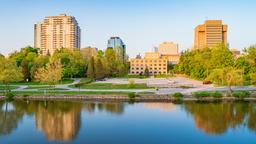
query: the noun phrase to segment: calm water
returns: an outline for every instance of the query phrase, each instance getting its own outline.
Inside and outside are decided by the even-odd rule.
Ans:
[[[90,144],[99,143],[115,143],[119,144],[123,143],[132,144],[150,144],[191,143],[195,144],[204,143],[225,144],[229,143],[248,144],[256,144],[256,103],[194,103],[192,102],[179,104],[169,103],[136,103],[132,104],[126,103],[111,103],[89,102],[69,102],[19,101],[15,101],[7,103],[0,101],[0,144],[33,143],[39,144],[44,143],[86,143]]]

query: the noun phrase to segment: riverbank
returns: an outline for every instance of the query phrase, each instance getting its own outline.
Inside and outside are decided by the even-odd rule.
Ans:
[[[96,94],[92,95],[88,94],[89,95],[34,95],[23,97],[25,96],[16,96],[12,98],[15,100],[61,100],[65,101],[74,100],[95,101],[113,101],[128,102],[132,101],[137,102],[164,102],[183,101],[203,101],[207,102],[222,101],[256,101],[256,97],[251,97],[240,99],[242,98],[228,97],[223,97],[219,98],[209,97],[200,98],[190,97],[176,98],[166,95],[159,95],[145,94],[137,95],[134,97],[130,97],[125,94],[117,94],[119,95],[113,94],[108,94],[104,95]],[[2,96],[1,95],[0,100],[4,100],[6,98]]]

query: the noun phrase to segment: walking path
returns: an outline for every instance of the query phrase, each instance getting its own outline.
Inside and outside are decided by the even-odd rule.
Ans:
[[[165,84],[167,88],[151,89],[81,89],[68,87],[71,85],[78,84],[81,80],[80,78],[76,79],[74,79],[74,82],[69,84],[56,85],[56,91],[60,91],[89,92],[91,91],[96,92],[150,92],[155,93],[161,95],[165,95],[180,92],[185,95],[191,95],[191,93],[199,91],[225,91],[229,88],[225,87],[215,87],[212,85],[203,85],[201,81],[193,80],[188,78],[182,77],[176,77],[172,78],[165,78],[167,79],[162,78],[161,81],[165,81]],[[14,86],[18,86],[18,88],[13,90],[14,91],[42,91],[42,89],[28,89],[28,85],[12,85]],[[151,79],[135,79],[135,84],[137,80],[140,83],[148,83],[155,84],[153,83],[159,84],[159,79],[153,78],[149,78]],[[256,87],[254,86],[235,86],[231,88],[234,90],[244,90],[249,91],[253,90],[256,91]],[[109,83],[113,82],[117,84],[118,83],[118,79],[116,78],[114,79],[107,79],[107,81],[99,82],[96,83]],[[130,79],[125,79],[121,78],[119,84],[123,84],[125,83]],[[182,86],[190,86],[186,88],[182,88]],[[43,86],[41,85],[32,85],[35,86]]]

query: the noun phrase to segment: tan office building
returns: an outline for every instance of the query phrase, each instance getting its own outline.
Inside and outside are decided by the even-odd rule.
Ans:
[[[165,74],[167,74],[167,70],[168,60],[164,58],[163,59],[159,53],[151,52],[149,53],[145,53],[145,57],[143,58],[134,58],[130,60],[130,74],[138,75],[139,74],[144,74],[146,68],[148,68],[150,75]]]
[[[221,20],[206,20],[204,24],[202,25],[198,25],[195,29],[194,49],[200,49],[208,47],[213,47],[219,44],[222,44],[227,45],[227,33],[228,27],[227,25],[223,25]]]
[[[80,48],[81,31],[79,26],[74,16],[68,16],[65,14],[61,14],[58,16],[49,16],[45,17],[44,21],[39,23],[35,24],[34,29],[34,47],[39,48],[40,48],[42,54],[44,55],[48,54],[52,54],[57,50],[61,48],[69,48],[71,49],[76,48]]]
[[[177,44],[173,42],[164,42],[160,44],[158,48],[158,51],[157,52],[161,54],[161,57],[167,59],[169,64],[177,64],[179,63],[180,55],[178,51],[179,51],[178,48],[178,44]]]

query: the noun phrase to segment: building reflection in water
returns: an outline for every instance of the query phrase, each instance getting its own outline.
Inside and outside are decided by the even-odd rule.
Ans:
[[[146,103],[144,104],[145,108],[152,109],[157,109],[167,112],[175,111],[177,107],[175,104],[171,103],[162,103],[158,102],[160,103]]]
[[[36,127],[45,134],[46,138],[49,140],[64,141],[68,141],[73,140],[76,136],[80,128],[81,124],[81,107],[82,107],[81,103],[56,102],[46,102],[46,104],[40,104],[35,114],[36,123]]]
[[[256,104],[252,103],[242,103],[244,102],[233,103],[229,102],[231,103],[185,103],[184,106],[186,111],[193,116],[195,124],[196,127],[204,132],[208,134],[221,134],[225,133],[229,128],[234,129],[240,126],[247,126],[250,131],[256,132]]]

